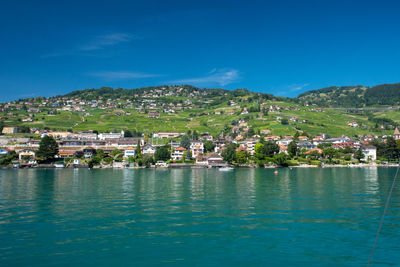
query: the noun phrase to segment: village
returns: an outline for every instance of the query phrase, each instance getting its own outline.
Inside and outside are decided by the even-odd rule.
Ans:
[[[360,136],[356,139],[345,136],[333,138],[323,134],[314,137],[298,134],[294,135],[278,136],[273,135],[267,130],[249,136],[243,135],[243,128],[247,127],[246,122],[240,122],[237,127],[233,127],[232,132],[238,132],[233,139],[230,134],[214,136],[207,132],[199,134],[195,131],[181,132],[162,131],[137,137],[129,137],[124,131],[118,132],[98,133],[94,131],[76,132],[41,130],[36,131],[37,138],[17,137],[19,127],[7,126],[3,127],[0,139],[0,165],[11,167],[92,167],[96,168],[155,167],[222,167],[226,166],[249,167],[322,166],[333,165],[386,164],[399,155],[400,132],[397,127],[391,136],[380,136],[370,135]],[[58,147],[52,158],[45,158],[37,154],[45,138],[54,140]]]

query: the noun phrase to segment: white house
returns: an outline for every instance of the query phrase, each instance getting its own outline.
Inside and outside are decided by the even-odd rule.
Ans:
[[[134,157],[136,154],[136,148],[132,147],[128,147],[124,149],[124,157],[127,158],[132,157],[130,156]]]
[[[98,137],[100,140],[111,139],[118,139],[124,137],[124,131],[121,131],[121,133],[100,133],[98,136]]]
[[[143,147],[142,152],[145,155],[152,155],[154,154],[156,150],[153,146],[149,145],[147,145]]]
[[[376,151],[377,151],[376,147],[371,145],[369,145],[361,147],[362,152],[364,155],[364,160],[367,160],[376,161]]]
[[[198,155],[203,153],[204,151],[204,145],[202,141],[196,140],[191,140],[190,143],[190,150],[192,154],[192,158],[196,158]]]
[[[184,154],[186,150],[187,149],[183,147],[179,147],[175,149],[171,156],[173,160],[182,160],[183,158],[183,154]]]

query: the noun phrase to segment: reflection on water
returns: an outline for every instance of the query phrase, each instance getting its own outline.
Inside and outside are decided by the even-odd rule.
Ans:
[[[391,168],[317,168],[313,169],[280,169],[278,175],[267,169],[239,169],[228,173],[205,169],[119,170],[56,169],[36,170],[0,170],[0,265],[61,265],[81,264],[94,265],[153,265],[158,264],[189,265],[273,265],[282,264],[292,266],[352,266],[365,264],[377,227],[378,222],[395,170]],[[396,265],[400,262],[399,230],[400,218],[399,188],[397,184],[376,253],[376,266]]]

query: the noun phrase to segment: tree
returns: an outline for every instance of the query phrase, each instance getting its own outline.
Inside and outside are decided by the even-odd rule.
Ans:
[[[227,162],[231,163],[235,160],[236,156],[236,144],[232,143],[226,147],[226,148],[221,154],[221,155],[225,161],[229,161]]]
[[[136,151],[135,154],[136,157],[141,157],[141,152],[140,139],[137,144],[136,150],[134,151]]]
[[[204,142],[204,148],[206,153],[209,152],[213,152],[215,147],[214,143],[212,141],[208,140]]]
[[[323,153],[325,157],[329,159],[330,162],[335,155],[336,155],[336,151],[335,149],[331,147],[326,147],[328,148],[323,149]]]
[[[124,133],[124,137],[133,137],[133,135],[131,131],[130,130],[126,130]]]
[[[275,157],[273,157],[276,164],[280,166],[287,166],[287,155],[283,152],[280,153],[273,156]]]
[[[251,136],[255,135],[255,132],[253,128],[249,128],[248,133],[247,131],[247,136],[249,137],[253,137]]]
[[[45,162],[49,162],[54,161],[55,157],[58,153],[58,145],[56,141],[53,137],[49,136],[46,136],[42,138],[40,142],[38,151],[36,152],[36,156],[40,158],[41,160]]]
[[[110,155],[114,157],[118,155],[123,154],[123,151],[122,151],[118,149],[115,149],[111,151]]]
[[[311,151],[308,155],[307,157],[312,160],[316,160],[319,159],[320,155],[320,153],[318,151],[314,150],[315,151]]]
[[[142,159],[143,166],[144,164],[147,168],[148,167],[152,164],[154,164],[154,160],[153,156],[149,155],[144,155]]]
[[[11,164],[13,160],[17,160],[18,158],[18,156],[16,152],[14,151],[9,152],[7,155],[4,155],[0,156],[0,166],[4,166],[9,165]]]
[[[359,161],[364,158],[364,155],[360,147],[354,154],[354,158],[358,160]]]
[[[185,148],[188,149],[190,148],[190,137],[187,135],[183,135],[181,138],[180,146]]]
[[[288,125],[289,123],[287,118],[282,118],[281,120],[281,124],[284,125]]]
[[[259,160],[263,160],[265,158],[264,149],[264,144],[262,143],[257,143],[255,146],[255,154],[254,154],[257,159]]]
[[[247,162],[248,158],[248,156],[249,156],[247,151],[240,150],[236,152],[236,161],[240,164],[245,164]]]
[[[288,152],[291,157],[293,157],[297,155],[298,153],[298,149],[297,142],[295,141],[293,141],[289,143],[288,148]]]
[[[386,140],[386,143],[383,148],[383,155],[388,159],[398,159],[400,154],[400,151],[398,147],[397,146],[396,140],[392,137],[388,137]]]
[[[166,144],[165,146],[157,147],[156,151],[154,155],[155,161],[166,161],[170,159],[170,153],[169,148]]]
[[[272,157],[277,153],[279,153],[279,147],[276,143],[269,141],[264,144],[264,153],[266,157]]]

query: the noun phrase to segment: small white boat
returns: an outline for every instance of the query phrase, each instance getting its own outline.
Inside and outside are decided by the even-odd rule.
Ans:
[[[229,171],[233,170],[233,168],[225,166],[221,167],[217,170],[222,171]]]
[[[64,168],[65,167],[63,163],[57,163],[53,165],[57,168]]]

